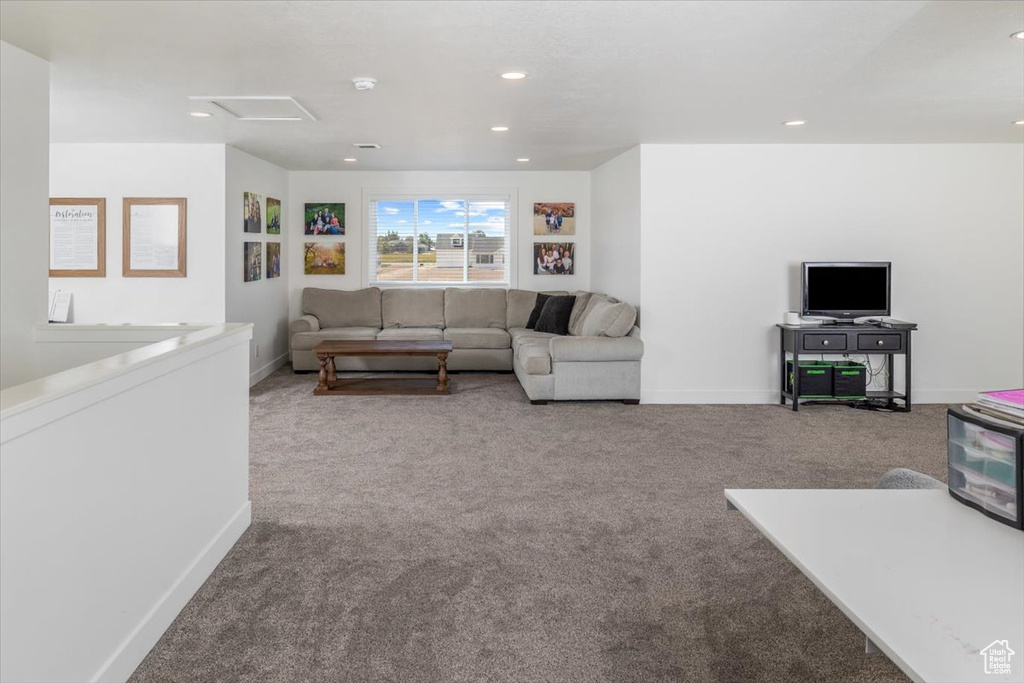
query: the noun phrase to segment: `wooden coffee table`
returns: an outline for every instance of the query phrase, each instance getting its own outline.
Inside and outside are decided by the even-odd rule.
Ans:
[[[319,379],[314,395],[433,395],[450,393],[447,369],[447,358],[452,349],[451,341],[434,340],[430,341],[368,340],[330,340],[319,343],[313,350],[319,361]],[[438,360],[438,379],[417,377],[359,378],[337,379],[334,359],[338,356],[436,356]]]

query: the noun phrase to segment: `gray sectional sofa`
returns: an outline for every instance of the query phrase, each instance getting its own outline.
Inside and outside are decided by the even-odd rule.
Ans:
[[[643,347],[634,307],[601,294],[576,292],[567,336],[541,332],[525,327],[537,301],[537,292],[491,288],[381,289],[375,287],[352,291],[305,288],[302,294],[302,317],[290,324],[290,344],[294,371],[314,371],[320,367],[312,349],[323,340],[346,339],[367,340],[371,339],[450,340],[453,348],[448,360],[448,370],[514,371],[531,401],[609,399],[640,402],[640,369]],[[429,358],[337,357],[337,371],[436,371],[436,360]],[[567,292],[544,292],[564,296]]]

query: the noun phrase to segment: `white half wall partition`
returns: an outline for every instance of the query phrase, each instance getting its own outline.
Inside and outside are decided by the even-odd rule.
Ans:
[[[0,396],[0,680],[26,683],[46,681],[125,681],[251,522],[248,494],[248,409],[250,324],[218,324],[7,389]]]

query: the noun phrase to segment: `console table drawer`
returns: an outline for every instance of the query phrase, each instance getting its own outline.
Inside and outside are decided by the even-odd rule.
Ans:
[[[844,334],[805,334],[803,337],[803,350],[823,351],[846,350],[847,346],[847,336]]]
[[[896,351],[901,350],[901,334],[859,334],[857,340],[857,350],[867,351],[872,350],[876,350]]]

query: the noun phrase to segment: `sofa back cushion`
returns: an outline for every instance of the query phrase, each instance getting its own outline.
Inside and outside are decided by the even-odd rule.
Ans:
[[[507,322],[507,295],[505,289],[481,288],[449,288],[444,291],[444,312],[445,326],[449,328],[498,328],[505,329]]]
[[[321,328],[348,327],[366,327],[379,328],[381,324],[381,289],[374,287],[352,291],[325,289],[308,287],[303,289],[301,301],[302,313],[317,317]]]
[[[571,335],[579,336],[582,330],[584,314],[592,296],[592,293],[583,291],[574,292],[575,302],[570,316],[568,332]]]
[[[594,302],[595,295],[588,306],[584,316],[579,336],[589,336],[622,337],[628,334],[632,328],[636,317],[636,309],[628,304],[604,297]]]
[[[381,304],[383,328],[391,328],[412,327],[441,329],[445,327],[444,312],[444,303],[445,293],[443,289],[384,289],[381,295]]]
[[[530,315],[535,305],[537,292],[518,289],[509,289],[507,292],[507,319],[506,323],[507,329],[518,328],[525,328]]]

